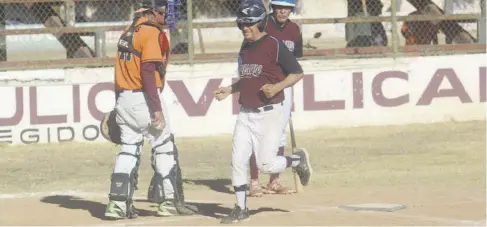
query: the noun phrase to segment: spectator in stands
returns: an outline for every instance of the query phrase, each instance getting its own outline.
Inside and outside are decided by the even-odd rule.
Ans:
[[[401,28],[401,32],[405,39],[405,45],[428,45],[432,44],[437,45],[438,43],[438,38],[439,28],[435,25],[429,21],[407,21],[403,23]],[[408,15],[421,15],[420,11],[414,11]]]
[[[347,47],[356,47],[379,46],[388,46],[388,40],[383,24],[380,22],[367,22],[363,23],[346,23],[346,33]],[[347,0],[348,17],[355,17],[380,16],[382,12],[383,5],[380,0],[365,0],[366,4],[366,12],[364,12],[364,8],[362,4],[362,0]]]

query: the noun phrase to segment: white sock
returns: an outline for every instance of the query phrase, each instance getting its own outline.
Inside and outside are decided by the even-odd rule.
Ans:
[[[237,203],[237,204],[241,209],[245,209],[246,207],[246,191],[236,191]]]

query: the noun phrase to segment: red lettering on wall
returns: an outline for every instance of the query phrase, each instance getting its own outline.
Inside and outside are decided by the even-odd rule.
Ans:
[[[219,87],[223,79],[210,79],[207,83],[205,87],[203,92],[199,98],[197,102],[194,101],[190,93],[186,87],[183,81],[167,81],[177,98],[188,115],[189,116],[205,116],[214,98],[213,91]]]
[[[15,88],[15,113],[12,117],[8,118],[0,118],[0,126],[13,126],[19,124],[22,119],[24,113],[23,102],[23,88],[19,87]]]
[[[408,81],[408,74],[404,72],[400,71],[387,71],[377,74],[374,78],[372,84],[372,96],[376,104],[385,107],[393,107],[402,105],[409,102],[409,93],[398,97],[393,98],[389,98],[385,97],[382,88],[383,83],[386,79],[391,78],[395,78],[402,79]]]
[[[72,95],[73,109],[73,121],[76,122],[80,122],[80,114],[81,110],[80,105],[80,86],[78,85],[73,85]]]
[[[30,122],[32,125],[45,124],[55,124],[66,123],[67,121],[67,116],[66,114],[56,115],[51,115],[39,116],[38,113],[37,91],[37,87],[29,87],[29,91],[30,117]],[[53,103],[56,100],[52,100]]]
[[[479,70],[479,81],[480,90],[479,88],[480,94],[480,102],[486,102],[487,93],[486,88],[487,84],[486,71],[486,67],[480,67]]]
[[[305,75],[303,79],[303,109],[306,111],[324,110],[328,110],[345,109],[345,100],[337,100],[321,101],[317,101],[315,100],[315,96],[314,75],[312,74],[310,75]]]
[[[430,105],[434,98],[449,97],[458,97],[462,103],[468,103],[472,102],[472,100],[467,93],[463,85],[459,79],[455,72],[452,68],[446,68],[442,69],[438,69],[432,78],[430,82],[420,98],[417,103],[417,105]],[[438,89],[445,78],[448,80],[451,85],[450,89]]]
[[[363,72],[353,72],[352,77],[352,83],[347,85],[353,87],[353,100],[343,99],[332,100],[328,97],[323,100],[316,100],[315,90],[322,89],[323,85],[319,83],[315,84],[314,75],[306,75],[303,79],[303,101],[303,111],[310,111],[345,109],[345,102],[352,102],[351,108],[360,109],[374,105],[389,107],[400,106],[410,102],[411,95],[407,93],[409,86],[406,85],[409,78],[407,72],[395,71],[385,71],[377,74],[370,83],[364,84]],[[72,105],[66,108],[69,113],[54,115],[49,111],[46,115],[40,116],[38,110],[43,105],[51,104],[57,100],[46,100],[39,101],[36,87],[30,87],[26,89],[19,87],[15,88],[15,106],[4,108],[9,111],[16,111],[10,116],[3,115],[0,119],[0,126],[16,126],[24,120],[28,124],[29,119],[23,119],[26,108],[30,110],[29,114],[25,113],[25,117],[30,118],[30,125],[49,124],[59,124],[68,122],[68,116],[72,110],[73,117],[69,116],[69,122],[84,122],[81,112],[89,112],[94,119],[101,120],[105,114],[96,105],[96,98],[101,91],[113,91],[114,87],[113,82],[94,84],[86,93],[80,89],[80,85],[72,85]],[[469,95],[454,70],[450,68],[438,69],[432,77],[418,100],[416,105],[430,105],[435,98],[452,97],[457,98],[463,103],[471,103],[473,99],[469,96],[475,94],[474,100],[485,103],[487,99],[487,82],[486,67],[478,67],[479,75],[471,78],[467,78],[468,75],[462,75],[467,79],[478,79],[478,84],[479,91],[472,91]],[[185,81],[179,80],[167,81],[177,99],[188,116],[206,116],[214,98],[212,91],[221,85],[223,78],[205,80],[206,84],[202,93],[194,96],[199,98],[195,101],[185,85]],[[383,83],[388,79],[395,78],[404,80],[404,93],[399,93],[394,98],[384,94],[383,88],[391,86]],[[239,113],[238,93],[232,95],[232,108],[227,110],[235,115]],[[365,103],[364,86],[370,86],[372,90],[372,97],[375,103]],[[82,96],[87,96],[87,108],[80,102]],[[23,98],[29,94],[29,102],[25,103]],[[236,82],[238,78],[233,78],[231,82]],[[70,103],[63,103],[59,105],[71,105]],[[49,94],[56,91],[49,90]],[[443,83],[448,84],[441,88]],[[478,100],[476,94],[480,94]],[[294,110],[294,98],[293,100],[293,112]],[[429,75],[422,75],[429,78]]]
[[[364,99],[363,92],[363,76],[362,72],[354,72],[352,75],[353,79],[352,77],[353,83],[352,81],[353,91],[353,98],[354,96],[353,103],[353,108],[358,109],[360,109],[364,107],[364,102],[363,104]]]
[[[114,91],[114,84],[110,82],[106,82],[104,83],[100,83],[96,84],[92,87],[90,89],[88,93],[87,102],[88,109],[90,113],[96,120],[101,121],[103,118],[107,113],[101,112],[96,105],[96,97],[100,92],[105,91]]]

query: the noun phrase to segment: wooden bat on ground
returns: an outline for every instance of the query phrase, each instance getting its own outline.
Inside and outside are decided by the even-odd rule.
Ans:
[[[289,119],[289,125],[291,137],[292,152],[294,153],[296,150],[296,144],[295,137],[292,120],[292,113]],[[294,186],[296,193],[299,193],[303,191],[303,187],[300,180],[299,175],[298,177],[297,173],[293,172],[294,182]]]

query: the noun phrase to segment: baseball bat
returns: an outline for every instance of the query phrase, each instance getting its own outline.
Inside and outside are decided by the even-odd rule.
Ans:
[[[292,113],[289,119],[289,124],[291,139],[292,150],[293,152],[294,153],[296,149],[296,144],[295,137],[292,120]],[[293,172],[294,182],[294,186],[296,193],[299,193],[303,191],[303,189],[299,176],[298,177],[297,173]]]

